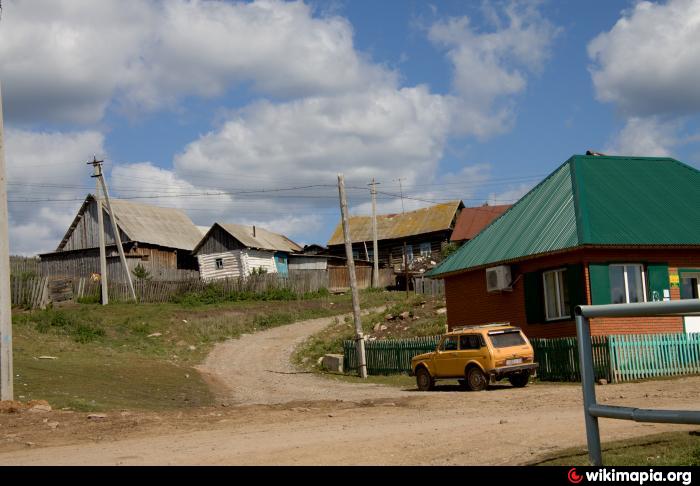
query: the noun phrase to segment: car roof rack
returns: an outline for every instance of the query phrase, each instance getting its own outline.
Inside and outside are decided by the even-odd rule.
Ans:
[[[477,325],[459,326],[452,328],[450,332],[475,329],[484,328],[496,327],[511,326],[510,322],[496,322],[492,323]]]

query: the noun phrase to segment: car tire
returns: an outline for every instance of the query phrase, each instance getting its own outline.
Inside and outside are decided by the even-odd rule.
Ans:
[[[434,379],[426,368],[421,366],[417,369],[415,373],[416,377],[416,381],[417,387],[419,391],[431,391],[434,387]]]
[[[525,371],[523,372],[511,374],[508,378],[511,384],[515,387],[524,387],[528,384],[530,376],[530,371]]]
[[[480,391],[485,390],[488,385],[488,381],[487,377],[481,369],[475,366],[470,366],[466,371],[466,385],[469,390],[474,391]]]
[[[458,379],[458,383],[460,387],[461,388],[466,389],[468,388],[467,384],[467,380],[465,379]]]

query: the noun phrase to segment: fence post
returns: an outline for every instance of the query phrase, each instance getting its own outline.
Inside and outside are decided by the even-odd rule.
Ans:
[[[578,340],[581,378],[583,391],[584,413],[585,423],[589,453],[589,460],[593,466],[602,466],[602,454],[600,442],[600,435],[599,431],[598,418],[592,415],[590,411],[591,407],[596,404],[595,387],[594,388],[595,380],[593,368],[592,347],[589,320],[582,315],[576,315],[576,325]]]

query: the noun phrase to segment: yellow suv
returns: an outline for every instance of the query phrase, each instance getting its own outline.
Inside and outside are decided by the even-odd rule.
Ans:
[[[534,352],[532,346],[520,328],[512,326],[508,323],[499,323],[474,326],[459,327],[444,335],[433,352],[422,354],[412,358],[412,374],[415,375],[418,389],[422,391],[432,390],[437,379],[458,379],[461,385],[473,391],[484,390],[488,385],[506,377],[514,387],[523,387],[527,385],[530,376],[538,366],[534,361]]]

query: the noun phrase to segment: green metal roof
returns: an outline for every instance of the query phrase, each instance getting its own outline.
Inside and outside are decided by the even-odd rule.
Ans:
[[[586,245],[700,245],[700,171],[671,158],[592,156],[575,155],[557,169],[484,230],[426,275],[436,277],[484,265]]]

